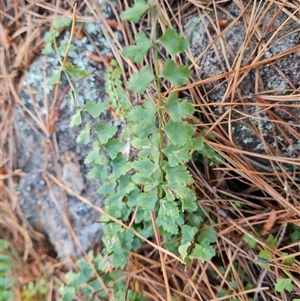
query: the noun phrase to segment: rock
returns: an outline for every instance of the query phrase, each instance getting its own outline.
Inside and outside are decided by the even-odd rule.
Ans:
[[[217,6],[217,17],[214,13],[214,9],[199,16],[190,18],[184,25],[184,31],[190,43],[193,56],[197,62],[200,78],[194,73],[194,79],[199,80],[211,78],[235,69],[240,66],[235,92],[231,90],[233,85],[234,73],[219,80],[213,80],[203,86],[203,94],[207,102],[217,102],[223,105],[213,107],[214,121],[227,111],[222,121],[227,132],[231,131],[234,147],[248,152],[267,155],[274,157],[299,158],[300,152],[300,95],[295,89],[299,88],[300,78],[299,42],[300,30],[299,19],[295,21],[296,15],[292,17],[293,9],[287,6],[280,11],[279,5],[260,2],[261,6],[253,8],[254,2],[243,1],[244,6],[238,6],[233,0]],[[273,171],[274,166],[277,170],[285,169],[291,171],[300,167],[292,164],[285,163],[281,165],[274,161],[274,165],[269,160],[261,159],[254,155],[251,159],[255,160],[254,169]],[[294,96],[287,98],[294,90]],[[262,62],[254,67],[255,62]],[[254,8],[255,14],[251,17]],[[252,23],[248,24],[253,16]],[[292,49],[290,53],[283,54]],[[269,63],[265,59],[270,59]]]
[[[17,107],[15,111],[15,119],[18,133],[17,150],[17,166],[27,173],[18,184],[19,201],[24,214],[34,228],[43,232],[49,237],[50,242],[54,244],[58,255],[67,254],[72,257],[80,256],[81,252],[71,234],[72,230],[84,249],[88,250],[100,241],[102,233],[102,224],[98,222],[101,215],[95,209],[79,200],[75,197],[67,194],[51,180],[45,170],[86,198],[94,205],[102,207],[105,200],[96,193],[100,185],[100,180],[87,180],[87,173],[89,169],[83,162],[87,154],[91,150],[91,146],[76,143],[76,139],[88,119],[83,116],[83,125],[69,129],[70,119],[75,110],[70,108],[71,95],[66,93],[60,110],[55,111],[59,113],[54,134],[50,137],[51,145],[48,154],[45,149],[48,138],[44,130],[47,126],[47,120],[54,96],[54,86],[47,85],[47,81],[59,67],[59,61],[55,54],[51,53],[47,56],[42,55],[32,63],[26,75],[22,80],[22,87],[21,100],[25,107]],[[68,61],[88,72],[88,76],[74,84],[80,102],[84,103],[88,100],[105,101],[105,71],[104,66],[89,59],[85,53],[95,51],[94,47],[85,36],[80,40],[75,38],[73,44],[75,49],[70,52]],[[111,51],[98,23],[86,23],[84,27],[104,56]],[[66,78],[62,78],[58,100],[69,85]],[[70,34],[67,30],[59,39],[59,43],[67,42]],[[101,116],[108,122],[113,122],[109,115]],[[28,111],[33,113],[33,117],[29,115]]]
[[[63,178],[65,185],[66,185],[73,190],[78,193],[80,193],[84,190],[85,182],[84,184],[84,179],[77,156],[73,151],[68,151],[60,157],[63,164],[63,174]]]

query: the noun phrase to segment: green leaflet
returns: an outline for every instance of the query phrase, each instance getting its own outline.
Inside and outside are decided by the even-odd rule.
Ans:
[[[82,144],[86,145],[90,142],[90,138],[91,126],[90,122],[88,122],[83,130],[82,129],[78,136],[76,140],[77,143],[84,143]]]
[[[149,192],[145,193],[142,192],[137,195],[136,204],[134,205],[141,206],[141,208],[145,210],[146,209],[150,211],[153,211],[155,208],[156,203],[158,199],[157,194],[157,189],[154,189]]]
[[[101,195],[109,195],[113,193],[115,189],[116,185],[117,184],[113,183],[109,178],[107,181],[103,182],[99,188],[98,187],[97,193]]]
[[[64,55],[68,49],[68,42],[64,42],[66,43],[61,43],[59,47],[58,48],[59,52],[63,53]],[[71,52],[75,50],[75,46],[71,44],[69,50],[69,52]],[[83,71],[86,73],[84,70]]]
[[[214,230],[213,227],[210,227],[205,230],[202,231],[197,240],[199,243],[203,243],[203,241],[207,240],[209,244],[210,243],[215,243],[217,240],[217,238]]]
[[[170,119],[166,125],[165,125],[164,129],[170,139],[170,140],[172,144],[178,146],[182,146],[192,139],[191,138],[195,131],[195,128],[186,122],[174,122]]]
[[[58,29],[57,30],[67,26],[70,26],[72,21],[72,19],[65,17],[65,18],[53,20],[55,21],[53,22],[54,28]]]
[[[136,35],[135,38],[136,45],[130,46],[125,48],[122,53],[125,57],[132,58],[134,62],[138,63],[142,62],[146,54],[152,45],[150,41],[148,39],[146,35],[142,30],[141,32]]]
[[[181,230],[182,230],[182,234],[181,243],[183,245],[187,243],[189,243],[194,240],[194,237],[198,230],[196,227],[192,227],[188,225],[182,225]]]
[[[256,244],[256,242],[253,238],[246,234],[243,235],[243,239],[251,248],[255,248]]]
[[[136,0],[134,5],[130,8],[121,13],[120,18],[121,16],[121,20],[126,20],[136,23],[140,20],[141,16],[148,10],[149,6],[144,0]]]
[[[157,129],[155,120],[155,116],[157,113],[155,106],[154,106],[152,101],[149,97],[142,106],[137,106],[132,110],[128,113],[127,118],[128,122],[130,122],[132,130],[135,135],[140,138],[145,138],[152,134],[157,132]]]
[[[186,167],[187,166],[179,165],[175,167],[171,167],[168,163],[166,163],[163,168],[165,170],[168,182],[168,183],[173,184],[181,185],[181,184],[185,185],[188,184],[192,184],[193,182],[192,176],[191,176]]]
[[[145,66],[140,69],[140,72],[133,74],[127,83],[127,87],[130,89],[134,90],[135,92],[140,94],[144,93],[149,84],[155,79],[155,78],[149,66]]]
[[[278,292],[283,292],[285,290],[289,292],[291,292],[293,290],[292,279],[288,278],[287,279],[281,278],[279,278],[276,280],[275,289]]]
[[[127,195],[131,192],[136,190],[137,188],[137,187],[132,180],[132,179],[128,173],[126,174],[121,176],[118,181],[118,193],[125,196],[126,195]]]
[[[46,32],[43,38],[43,40],[47,43],[52,43],[55,38],[59,36],[59,31],[57,30],[52,31],[54,32]]]
[[[179,226],[183,224],[184,222],[183,218],[181,215],[176,219],[173,218],[173,217],[161,215],[157,217],[156,223],[159,228],[160,226],[160,229],[163,237],[164,235],[164,231],[168,234],[177,235],[179,232]]]
[[[164,106],[163,106],[166,110],[170,116],[170,119],[175,122],[179,121],[182,119],[186,118],[194,113],[194,109],[193,105],[186,100],[183,100],[179,99],[176,93],[171,93],[167,99],[167,100]]]
[[[116,179],[125,174],[130,170],[130,166],[128,163],[128,159],[125,158],[123,154],[119,153],[115,159],[111,161],[112,170],[113,170],[112,172],[114,176]]]
[[[95,101],[91,100],[90,100],[86,102],[86,107],[85,107],[88,113],[94,118],[96,118],[100,116],[100,114],[105,112],[108,108],[108,107],[107,103],[103,102],[100,102],[100,101],[96,103]]]
[[[54,85],[60,81],[61,75],[61,71],[60,69],[55,71],[54,71],[52,76],[48,79],[48,82],[47,80],[48,85]]]
[[[175,219],[179,218],[180,215],[179,212],[178,208],[175,202],[171,201],[168,201],[163,199],[163,200],[160,201],[160,208],[158,214],[160,216],[167,216],[171,217]]]
[[[207,243],[207,244],[202,245],[198,244],[197,243],[190,256],[192,259],[195,258],[202,260],[204,262],[209,260],[213,257],[215,256],[215,249]]]
[[[188,197],[182,197],[181,201],[182,205],[182,211],[185,211],[190,213],[195,211],[197,210],[197,206],[195,193],[191,190],[189,190],[190,192],[190,196]]]
[[[77,112],[71,117],[70,125],[71,129],[72,127],[80,125],[82,122],[82,118],[81,116],[82,110],[83,109],[79,108],[75,111]]]
[[[100,180],[105,181],[108,177],[108,167],[106,166],[95,164],[93,164],[93,165],[89,171],[87,175],[87,178],[90,179],[102,179]]]
[[[183,37],[177,34],[176,30],[172,28],[168,28],[163,35],[158,40],[158,42],[162,44],[169,54],[173,54],[180,53],[184,52],[189,46],[187,40]]]
[[[146,158],[133,162],[131,165],[132,167],[143,176],[146,177],[150,177],[154,172],[156,170],[160,167],[159,166],[155,164],[150,160]]]
[[[62,300],[65,301],[72,301],[75,296],[76,290],[75,292],[75,288],[71,286],[67,286],[61,285],[60,289],[59,290],[60,295],[62,296]]]
[[[288,257],[290,258],[286,258],[282,260],[282,263],[285,265],[291,266],[293,265],[295,261],[295,257]],[[289,254],[290,253],[284,252],[283,251],[283,256],[288,256]]]
[[[49,54],[53,51],[51,42],[46,42],[42,50],[42,54],[47,55],[45,54]]]
[[[125,143],[115,138],[110,138],[104,146],[104,150],[105,150],[112,160],[116,158],[118,154],[119,153],[121,152],[125,144]]]
[[[186,148],[177,146],[177,145],[170,144],[165,148],[163,150],[164,154],[168,157],[169,166],[174,167],[179,164],[181,164],[187,162],[191,159],[191,155],[189,151]]]
[[[187,68],[189,67],[181,66],[177,66],[175,62],[172,60],[167,60],[165,63],[164,68],[161,74],[161,76],[169,81],[176,87],[180,87],[184,85],[187,80],[191,75],[192,71]]]
[[[99,164],[100,158],[100,147],[95,149],[94,149],[89,152],[85,159],[85,164],[89,164],[93,163],[95,164]]]
[[[87,72],[86,71],[76,67],[72,64],[69,62],[68,61],[65,68],[68,73],[72,76],[72,78],[76,79],[87,76]]]
[[[191,243],[192,242],[188,242],[184,244],[181,244],[178,249],[178,251],[180,255],[182,260],[185,261],[188,255],[188,248],[190,247]]]
[[[111,138],[116,134],[117,130],[117,128],[113,126],[108,125],[104,122],[99,122],[97,128],[95,132],[97,135],[101,143],[102,144],[106,144],[110,138]]]

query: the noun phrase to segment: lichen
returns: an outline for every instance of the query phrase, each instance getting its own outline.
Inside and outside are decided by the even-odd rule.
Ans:
[[[246,144],[251,143],[253,142],[253,138],[251,137],[247,138],[246,138],[242,141]]]
[[[57,243],[56,248],[59,255],[64,251],[71,256],[79,255],[73,247],[72,240],[61,216],[54,205],[45,183],[41,177],[40,172],[34,177],[36,170],[40,171],[44,167],[45,157],[42,131],[39,125],[30,120],[38,131],[33,131],[20,113],[21,107],[15,117],[20,129],[20,139],[22,147],[18,152],[18,165],[27,174],[20,182],[18,189],[21,207],[27,219],[35,226],[35,222],[41,223],[51,242]],[[23,89],[21,99],[24,105],[32,112],[38,111],[38,115],[44,115],[49,113],[54,96],[55,85],[44,85],[52,75],[54,71],[61,68],[58,58],[53,48],[53,52],[46,56],[42,55],[32,63],[23,82]],[[86,51],[95,52],[95,48],[86,37],[80,40],[74,37],[69,55],[68,61],[80,68],[86,70],[90,75],[74,83],[76,95],[81,105],[88,100],[105,101],[105,82],[104,78],[105,70],[103,64],[94,62],[86,56]],[[71,97],[70,92],[63,96],[63,91],[70,85],[63,74],[61,81],[57,104],[59,104],[60,97],[64,96],[63,104],[59,108],[58,119],[55,125],[55,136],[59,153],[63,153],[69,150],[75,151],[80,160],[83,161],[90,147],[77,144],[76,139],[81,129],[80,127],[69,129],[70,117],[73,113],[69,106]],[[67,196],[69,211],[74,230],[84,248],[87,249],[101,238],[102,225],[98,223],[99,213],[85,206],[73,197]],[[88,23],[83,25],[104,57],[110,50],[109,44],[104,36],[98,23]],[[83,195],[91,201],[96,206],[103,206],[103,198],[95,193],[100,184],[98,180],[86,181]],[[57,167],[57,159],[53,153],[49,151],[48,171],[55,174],[54,167]],[[71,33],[67,31],[56,39],[58,46],[68,42]],[[53,195],[59,202],[62,200],[59,188],[53,184],[52,191]],[[109,4],[104,10],[106,18],[111,18]],[[32,209],[40,203],[41,212]],[[87,167],[82,166],[83,172],[87,174]],[[61,59],[65,54],[60,52]]]
[[[259,142],[253,150],[255,151],[258,150],[263,150],[264,148],[264,147],[263,143],[260,142],[260,144]]]

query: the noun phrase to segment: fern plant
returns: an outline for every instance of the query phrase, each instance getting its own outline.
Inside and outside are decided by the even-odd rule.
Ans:
[[[216,154],[205,143],[203,137],[195,137],[195,127],[185,120],[195,112],[191,100],[180,99],[176,93],[170,93],[167,97],[162,94],[162,81],[169,82],[169,86],[182,87],[192,73],[187,66],[178,65],[173,59],[167,59],[161,71],[159,65],[159,48],[163,48],[171,56],[183,53],[189,47],[188,42],[166,23],[168,27],[160,37],[156,36],[159,12],[159,8],[140,0],[120,15],[122,20],[137,22],[146,11],[150,10],[153,22],[151,36],[142,31],[136,34],[135,44],[124,49],[123,56],[141,64],[140,70],[127,81],[127,88],[141,95],[151,86],[157,93],[156,97],[149,97],[141,104],[136,105],[132,108],[123,88],[121,79],[122,71],[116,62],[112,62],[112,67],[107,70],[106,89],[110,99],[110,105],[120,120],[124,120],[128,128],[117,138],[118,126],[100,121],[94,129],[91,121],[87,121],[77,140],[85,144],[92,143],[92,148],[84,162],[93,166],[88,174],[89,178],[100,178],[102,183],[97,192],[106,197],[105,212],[127,223],[134,213],[131,229],[126,229],[103,216],[101,221],[105,223],[103,240],[105,247],[102,254],[108,257],[112,265],[117,268],[124,268],[131,250],[137,250],[141,245],[141,240],[134,235],[134,229],[148,239],[154,235],[151,213],[155,216],[157,226],[164,242],[176,241],[181,238],[180,242],[176,247],[183,260],[198,258],[204,261],[211,259],[216,254],[211,244],[217,241],[213,230],[207,222],[204,230],[198,230],[202,221],[193,217],[199,215],[195,192],[189,186],[193,184],[193,179],[186,166],[194,151],[203,153],[214,160]],[[91,100],[78,108],[71,121],[71,127],[84,123],[82,119],[82,113],[87,112],[92,119],[97,118],[108,109],[108,103]],[[130,136],[131,146],[137,154],[137,158],[131,162],[123,153],[125,142]],[[154,71],[147,65],[143,66],[142,62],[150,51],[153,55]],[[189,213],[189,219],[185,221],[185,214]]]
[[[8,255],[11,247],[10,243],[6,240],[0,239],[0,251],[1,249],[0,258],[0,291],[1,301],[10,301],[13,295],[12,290],[12,285],[13,283],[11,278],[12,274],[11,273],[11,257]]]
[[[121,71],[116,62],[112,62],[112,68],[107,70],[106,87],[114,111],[120,118],[125,120],[128,130],[123,133],[123,137],[115,138],[117,127],[100,121],[96,129],[91,129],[90,124],[84,129],[78,138],[78,142],[86,142],[93,140],[93,148],[84,162],[93,165],[88,177],[100,177],[103,182],[97,192],[106,197],[105,206],[105,211],[126,223],[134,214],[133,229],[124,229],[118,224],[109,221],[106,217],[102,217],[102,222],[108,223],[104,229],[103,241],[105,246],[103,254],[115,268],[123,268],[127,262],[131,250],[137,250],[142,243],[134,234],[134,229],[146,238],[153,236],[153,221],[151,217],[151,212],[156,218],[156,225],[167,246],[169,241],[177,241],[180,236],[181,240],[176,246],[168,244],[170,248],[180,253],[183,260],[198,258],[202,260],[209,260],[216,253],[211,245],[216,239],[213,229],[208,227],[198,235],[200,221],[193,216],[198,209],[195,193],[187,186],[192,184],[193,180],[185,164],[190,160],[193,151],[204,152],[207,148],[202,137],[194,137],[195,128],[184,120],[195,112],[191,101],[181,99],[173,92],[166,99],[162,93],[161,84],[162,80],[167,81],[173,86],[178,87],[183,86],[192,72],[185,66],[178,66],[173,59],[167,60],[162,71],[159,68],[159,47],[163,47],[170,55],[180,54],[188,48],[188,43],[184,38],[176,33],[175,29],[169,27],[162,36],[157,37],[156,18],[158,14],[157,8],[148,4],[144,1],[138,1],[135,5],[121,14],[121,19],[136,22],[150,8],[153,20],[152,36],[147,37],[146,33],[142,31],[137,34],[135,39],[136,45],[130,46],[123,51],[123,55],[137,63],[142,63],[148,52],[152,51],[155,68],[153,73],[149,66],[141,66],[139,72],[131,76],[126,87],[142,95],[149,86],[154,86],[157,93],[156,99],[148,98],[142,104],[134,106],[129,112],[130,104],[122,87],[121,76]],[[122,152],[127,137],[131,137],[131,145],[137,153],[137,159],[131,162]],[[105,105],[93,101],[92,110],[88,110],[92,117],[97,117],[105,110]],[[189,221],[185,222],[185,213],[190,213]],[[73,118],[78,121],[78,112]],[[90,136],[91,132],[95,135],[91,140]]]
[[[46,282],[44,278],[42,278],[34,282],[32,281],[22,287],[21,295],[23,301],[42,301],[47,299],[47,294],[48,290]]]
[[[201,211],[197,203],[195,193],[191,187],[193,179],[186,166],[195,151],[214,161],[217,154],[205,144],[204,137],[195,136],[196,128],[185,120],[194,113],[194,107],[191,100],[181,99],[175,92],[165,96],[162,92],[162,82],[169,86],[180,87],[184,85],[192,73],[187,66],[178,65],[171,57],[182,54],[189,46],[184,37],[180,35],[162,17],[160,21],[168,27],[161,36],[156,36],[159,29],[157,20],[162,15],[158,7],[143,0],[140,0],[121,14],[121,19],[137,23],[143,14],[150,10],[152,29],[150,35],[141,30],[135,37],[135,44],[124,49],[122,55],[140,65],[139,71],[131,76],[127,83],[127,88],[142,96],[149,87],[156,91],[156,95],[145,99],[143,103],[132,106],[123,88],[121,77],[122,71],[115,60],[107,70],[106,81],[106,90],[111,103],[91,101],[79,105],[70,123],[71,127],[83,124],[84,127],[77,139],[78,143],[91,144],[92,148],[85,160],[85,164],[90,164],[89,178],[99,178],[103,181],[96,193],[105,196],[105,212],[131,226],[126,228],[117,223],[110,221],[106,216],[102,216],[101,222],[105,223],[103,238],[104,248],[94,261],[98,272],[104,274],[109,266],[116,269],[124,268],[132,250],[138,250],[143,241],[134,234],[138,233],[146,239],[154,236],[154,228],[158,228],[166,249],[180,254],[182,261],[186,263],[195,258],[205,261],[209,260],[216,254],[212,244],[216,242],[214,230],[206,219],[206,213]],[[66,285],[61,287],[62,300],[71,300],[82,283],[91,283],[94,274],[85,274],[86,268],[79,262],[80,273],[71,273]],[[83,71],[68,63],[63,59],[62,69],[58,70],[50,80],[50,84],[57,84],[60,78],[61,72],[66,72],[75,77],[86,75]],[[109,109],[114,112],[117,122],[109,123],[101,121],[94,128],[93,124]],[[136,156],[130,159],[123,151],[128,138]],[[93,282],[87,294],[101,296],[99,283]],[[161,71],[159,54],[162,48],[169,56]],[[52,34],[46,45],[46,53],[50,49],[49,43],[55,45],[56,35]],[[154,66],[152,71],[149,65],[142,64],[149,53]],[[121,121],[126,128],[120,135],[117,128]]]
[[[91,250],[88,254],[89,258],[92,262],[96,269],[96,272],[100,275],[102,280],[105,284],[106,288],[109,292],[106,291],[94,274],[94,270],[84,258],[77,260],[76,264],[80,272],[69,271],[66,275],[66,284],[61,286],[59,290],[63,301],[73,301],[75,294],[80,294],[80,295],[84,301],[109,300],[121,300],[144,301],[146,300],[141,294],[132,290],[126,288],[123,273],[121,272],[113,271],[107,272],[109,269],[108,264],[101,254],[94,256]]]
[[[208,227],[199,234],[199,228],[201,221],[193,218],[198,208],[194,191],[189,186],[194,182],[185,164],[191,159],[192,151],[204,152],[208,149],[203,137],[194,137],[195,128],[184,120],[195,112],[191,101],[179,98],[176,93],[172,93],[166,97],[162,94],[162,81],[169,82],[169,86],[182,87],[192,72],[185,66],[178,65],[174,60],[168,59],[161,71],[159,64],[159,48],[163,47],[170,56],[182,53],[188,48],[188,42],[166,23],[167,28],[162,36],[157,37],[157,17],[161,15],[158,7],[149,4],[145,1],[137,1],[134,5],[121,14],[121,19],[136,23],[145,12],[150,10],[152,21],[152,29],[149,38],[144,31],[138,32],[135,38],[135,44],[124,49],[122,55],[142,65],[138,73],[132,75],[127,84],[127,88],[142,95],[149,86],[153,87],[157,93],[156,97],[148,98],[141,104],[135,106],[129,113],[125,105],[125,118],[131,133],[131,144],[138,154],[137,160],[130,162],[122,154],[122,145],[120,145],[116,157],[110,157],[111,167],[111,172],[97,192],[106,196],[106,210],[112,215],[125,221],[134,212],[133,228],[148,238],[153,235],[153,221],[151,217],[151,212],[155,217],[157,226],[164,242],[177,241],[181,237],[180,243],[176,246],[172,245],[172,250],[177,249],[183,260],[198,258],[205,261],[211,259],[215,252],[211,245],[216,239],[213,229]],[[138,248],[140,244],[131,230],[123,229],[117,224],[109,223],[104,230],[105,234],[103,238],[106,248],[104,252],[109,255],[112,265],[118,267],[123,267],[129,254],[128,247],[134,249]],[[152,51],[154,70],[148,65],[143,66],[144,58]],[[108,83],[107,88],[114,87],[114,91],[122,91],[120,79],[114,78],[114,85]],[[114,97],[120,93],[108,90],[108,94]],[[185,223],[185,213],[189,213],[190,217]],[[116,65],[114,70],[119,70]],[[120,76],[120,72],[114,72]]]

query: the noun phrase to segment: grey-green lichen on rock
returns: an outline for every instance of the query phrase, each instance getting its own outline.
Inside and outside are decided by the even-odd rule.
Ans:
[[[73,230],[85,250],[89,249],[99,241],[102,235],[102,226],[99,222],[100,214],[90,206],[81,202],[76,198],[63,192],[59,187],[48,179],[46,182],[42,172],[46,161],[45,144],[47,137],[46,133],[42,130],[42,126],[47,127],[47,120],[53,100],[55,86],[47,84],[47,80],[51,77],[54,71],[60,69],[60,63],[54,51],[46,56],[42,55],[33,62],[22,81],[23,86],[21,100],[25,107],[41,120],[38,124],[27,114],[25,108],[19,107],[16,110],[15,118],[20,138],[18,142],[21,147],[17,149],[17,166],[27,173],[20,181],[17,188],[19,196],[21,208],[26,217],[34,228],[47,234],[50,241],[54,244],[59,255],[65,253],[75,257],[81,254],[80,248],[76,247],[67,225],[66,218],[71,224]],[[94,205],[102,207],[105,199],[96,193],[101,180],[86,181],[86,175],[89,169],[82,163],[91,147],[76,143],[76,139],[88,120],[83,116],[83,125],[70,129],[70,119],[76,107],[71,110],[70,105],[71,96],[70,91],[65,94],[62,105],[57,109],[58,119],[55,129],[54,135],[50,138],[53,143],[49,150],[47,170],[67,185],[69,181],[60,177],[59,170],[64,169],[63,154],[73,153],[78,157],[76,171],[80,179],[84,178],[84,182],[79,185],[82,195]],[[74,37],[68,61],[77,67],[87,71],[88,76],[74,83],[78,103],[83,104],[90,99],[97,102],[106,101],[105,82],[105,69],[103,65],[89,59],[86,52],[95,52],[96,46],[104,57],[111,52],[109,44],[102,32],[99,23],[95,22],[83,24],[85,30],[92,38],[94,46],[85,35],[81,40]],[[63,91],[70,85],[64,75],[61,80],[57,104],[63,95]],[[57,40],[58,45],[68,42],[70,34],[69,30],[65,30]],[[112,17],[112,12],[109,5],[102,8],[106,17]],[[106,114],[103,118],[108,122],[112,122],[111,117]],[[56,157],[54,149],[56,146],[60,157]],[[62,176],[65,177],[65,172],[61,172]]]

